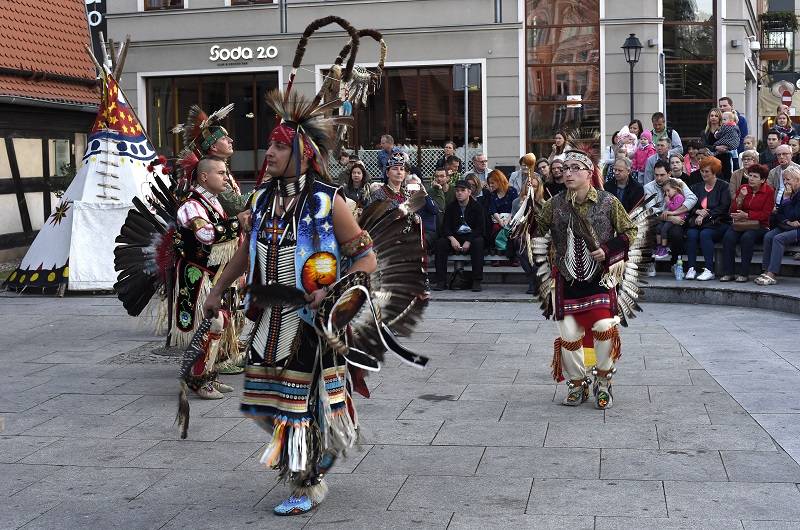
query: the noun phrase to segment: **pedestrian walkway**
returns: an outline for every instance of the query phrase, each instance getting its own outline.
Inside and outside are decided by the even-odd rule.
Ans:
[[[797,315],[733,307],[650,304],[622,335],[623,353],[615,383],[615,407],[602,413],[588,403],[574,410],[558,405],[565,391],[548,376],[555,325],[542,319],[535,304],[515,302],[433,301],[419,330],[405,342],[413,349],[432,357],[427,371],[417,371],[390,360],[380,373],[368,378],[373,398],[358,401],[364,444],[333,469],[329,500],[309,516],[276,520],[270,510],[288,491],[257,463],[265,434],[239,415],[236,394],[221,401],[193,401],[189,439],[180,441],[173,423],[177,400],[177,360],[159,350],[162,343],[128,317],[113,297],[1,296],[0,363],[0,529],[9,528],[363,528],[786,529],[800,526],[800,404],[793,390],[800,385],[800,355],[796,346]],[[504,299],[488,286],[485,299]],[[225,379],[241,389],[240,376]]]

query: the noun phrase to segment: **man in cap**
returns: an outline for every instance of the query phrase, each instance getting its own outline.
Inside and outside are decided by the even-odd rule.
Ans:
[[[455,183],[455,200],[446,206],[442,227],[442,231],[436,244],[435,259],[436,278],[433,289],[437,291],[446,290],[447,260],[450,254],[469,254],[471,258],[472,272],[472,292],[480,292],[483,273],[485,220],[485,214],[482,207],[471,197],[471,191],[466,180],[460,180]]]

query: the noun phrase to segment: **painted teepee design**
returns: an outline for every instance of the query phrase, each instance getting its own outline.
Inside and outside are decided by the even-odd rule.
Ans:
[[[148,181],[154,178],[146,167],[156,158],[156,154],[137,117],[128,104],[113,75],[104,66],[101,70],[102,86],[102,98],[101,105],[87,142],[87,149],[74,179],[45,223],[18,268],[6,281],[7,288],[19,290],[27,288],[55,288],[74,290],[111,290],[116,278],[113,252],[116,238],[135,197],[144,198],[150,188]]]

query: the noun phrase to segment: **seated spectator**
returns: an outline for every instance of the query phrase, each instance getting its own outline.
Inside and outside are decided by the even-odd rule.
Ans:
[[[739,189],[744,185],[748,183],[748,173],[750,166],[758,164],[758,153],[753,150],[745,150],[741,156],[741,168],[732,173],[729,188],[732,199],[735,197]]]
[[[535,168],[536,173],[540,176],[543,182],[549,178],[550,174],[550,164],[546,159],[542,159],[537,161]],[[521,194],[521,188],[520,191]]]
[[[424,206],[415,212],[420,216],[423,226],[425,241],[425,247],[430,253],[434,247],[437,236],[437,217],[438,209],[431,196],[426,194]],[[415,175],[410,175],[406,177],[405,184],[407,192],[411,195],[419,191],[424,189],[421,179]]]
[[[767,134],[766,139],[766,149],[759,154],[759,164],[766,165],[769,169],[773,169],[778,163],[777,156],[775,155],[775,151],[781,144],[780,133],[774,130],[770,130]]]
[[[428,194],[434,202],[437,208],[437,227],[440,231],[445,209],[447,205],[455,199],[455,189],[450,183],[449,178],[445,170],[443,169],[435,172],[431,185],[428,190]]]
[[[447,141],[444,145],[443,150],[443,156],[438,159],[435,164],[435,170],[439,170],[444,169],[448,163],[448,158],[454,155],[458,162],[458,166],[455,170],[459,173],[462,173],[464,169],[462,160],[455,155],[455,143],[451,141]]]
[[[685,167],[684,162],[684,157],[678,153],[674,153],[669,156],[670,177],[674,179],[678,179],[684,182],[688,182],[690,178],[688,174],[684,170]]]
[[[686,198],[683,194],[684,181],[674,178],[669,178],[662,187],[667,201],[664,212],[667,217],[663,220],[659,220],[656,230],[656,249],[653,255],[656,260],[664,260],[669,259],[669,233],[674,226],[682,226],[687,216],[685,212],[679,213],[675,213],[683,209]],[[672,155],[676,157],[680,155]]]
[[[488,213],[490,218],[491,226],[489,234],[490,248],[495,249],[494,241],[499,231],[508,225],[511,219],[512,201],[518,197],[518,191],[510,186],[504,174],[499,170],[493,170],[489,175],[487,181],[487,185],[489,192]]]
[[[770,222],[771,229],[764,237],[763,252],[763,273],[754,281],[759,285],[766,286],[776,284],[786,246],[798,243],[800,231],[800,168],[791,165],[783,172],[784,186],[791,194],[789,198],[783,201],[771,217]]]
[[[794,137],[789,140],[789,145],[792,151],[792,161],[796,164],[800,164],[800,137]]]
[[[517,170],[512,173],[508,180],[510,185],[519,193],[521,190],[522,185],[525,180],[527,180],[528,172],[528,168],[523,164],[524,157],[519,158],[519,165]]]
[[[690,187],[703,181],[701,172],[699,166],[702,161],[706,158],[712,156],[712,154],[709,149],[705,147],[702,147],[697,151],[696,156],[698,163],[698,169],[690,173],[686,182]]]
[[[614,181],[605,184],[605,190],[615,195],[620,201],[629,213],[642,199],[644,195],[644,190],[642,185],[634,179],[631,178],[631,162],[628,158],[621,157],[613,162],[614,170]],[[649,132],[646,130],[643,135]]]
[[[739,151],[740,168],[744,168],[742,161],[742,156],[745,151],[750,150],[757,151],[757,140],[755,136],[751,135],[746,135],[742,141],[743,149]]]
[[[369,184],[369,177],[365,165],[360,161],[355,161],[346,172],[345,181],[343,188],[344,193],[346,197],[356,202],[356,207],[361,210],[369,202],[371,190]]]
[[[563,161],[560,159],[556,159],[550,162],[550,179],[545,181],[546,198],[550,198],[567,189],[563,181]]]
[[[644,185],[650,182],[654,179],[653,169],[657,161],[661,160],[668,164],[669,159],[669,155],[671,151],[671,146],[669,137],[663,136],[656,142],[656,154],[655,154],[648,158],[646,165],[643,179],[641,183]]]
[[[686,152],[684,155],[684,172],[688,175],[694,171],[699,170],[699,161],[697,157],[698,150],[703,147],[700,143],[694,140],[688,142]]]
[[[771,169],[768,175],[768,182],[772,188],[776,190],[774,203],[776,208],[781,204],[781,199],[784,194],[784,187],[785,179],[783,179],[783,174],[788,167],[799,167],[791,161],[791,148],[787,145],[780,145],[774,151],[778,163],[775,167]]]
[[[661,221],[668,221],[673,216],[686,213],[696,205],[697,198],[688,185],[683,181],[681,193],[684,197],[684,204],[675,211],[667,212],[668,198],[663,188],[670,179],[669,167],[665,161],[658,161],[654,168],[654,181],[644,186],[644,196],[657,195],[652,207]],[[684,253],[684,223],[672,219],[673,225],[668,231],[668,245],[671,257],[670,261],[674,265],[680,255]],[[648,276],[655,276],[655,265],[653,262],[647,272]]]
[[[603,179],[604,183],[609,183],[615,181],[614,166],[614,162],[618,159],[624,158],[630,160],[630,159],[627,155],[627,151],[623,146],[616,151],[615,160],[605,165],[603,169]]]
[[[470,175],[474,175],[478,177],[481,183],[482,187],[486,185],[487,178],[491,170],[488,165],[488,159],[485,154],[479,152],[472,156],[472,164],[473,170],[467,173],[465,177]]]
[[[532,193],[534,202],[540,207],[545,203],[545,196],[544,182],[539,174],[534,174],[530,179],[525,181],[520,196],[515,199],[512,204],[512,219],[516,216],[520,208],[525,207],[527,197]],[[520,265],[528,278],[528,289],[525,294],[533,294],[535,287],[536,272],[529,260],[527,250],[521,236],[508,243],[513,243],[513,250]]]
[[[461,159],[454,155],[450,155],[452,156],[447,157],[446,162],[444,168],[450,180],[451,186],[457,179],[457,177],[461,175],[464,167]]]
[[[456,200],[447,205],[443,222],[441,236],[437,241],[435,255],[435,283],[433,289],[438,292],[446,289],[447,271],[447,259],[450,254],[469,254],[471,258],[473,285],[471,290],[476,293],[482,290],[481,285],[483,268],[484,254],[485,214],[481,207],[471,196],[470,186],[465,179],[455,183],[455,194]]]
[[[730,213],[731,198],[728,188],[728,183],[718,178],[722,171],[722,163],[715,157],[707,157],[701,162],[700,167],[703,182],[694,185],[691,189],[697,198],[697,202],[692,210],[686,223],[687,229],[687,266],[686,279],[704,281],[714,279],[714,244],[722,239],[731,222]],[[703,253],[705,269],[698,275],[696,260],[698,246]]]
[[[488,235],[490,231],[491,223],[489,214],[490,194],[488,188],[482,186],[482,184],[476,175],[468,175],[465,179],[471,191],[471,196],[481,207],[484,213],[485,218],[484,221],[484,235],[487,239],[485,242],[485,249],[489,246],[488,241]]]
[[[768,230],[769,220],[773,207],[774,191],[767,182],[768,171],[765,165],[751,164],[747,169],[747,181],[738,188],[730,207],[731,215],[733,222],[729,227],[723,237],[723,258],[721,283],[734,280],[738,282],[747,282],[755,245],[761,243]],[[741,249],[741,260],[739,274],[734,277],[736,249],[738,243]]]

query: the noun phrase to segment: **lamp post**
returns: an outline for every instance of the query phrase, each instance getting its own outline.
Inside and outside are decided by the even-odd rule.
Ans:
[[[642,47],[641,43],[634,33],[631,33],[622,46],[626,62],[630,65],[630,119],[631,123],[635,119],[634,114],[634,78],[633,74],[635,65],[639,60]]]

